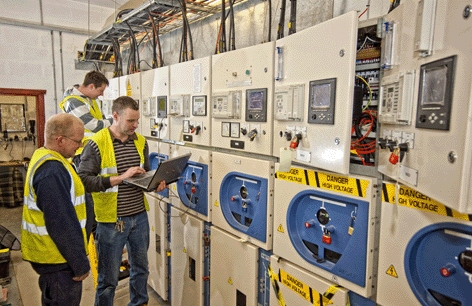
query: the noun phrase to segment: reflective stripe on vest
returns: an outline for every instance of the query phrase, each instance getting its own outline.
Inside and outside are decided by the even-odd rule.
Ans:
[[[97,103],[96,99],[90,99],[77,95],[69,95],[64,98],[59,105],[63,112],[65,112],[65,105],[67,101],[71,98],[79,100],[79,101],[88,106],[90,113],[94,119],[102,120],[103,119],[103,115],[100,108]],[[95,133],[85,127],[84,128],[84,138],[82,141],[83,145],[85,146],[88,141]],[[76,155],[80,155],[83,151],[83,147],[79,147],[76,151]]]
[[[37,263],[50,264],[54,264],[65,263],[66,261],[47,232],[46,226],[43,212],[37,207],[37,197],[35,191],[32,187],[35,173],[39,167],[47,161],[55,160],[62,163],[65,168],[67,169],[71,179],[71,203],[73,204],[82,232],[84,244],[84,250],[87,254],[86,244],[87,240],[85,227],[86,218],[85,190],[81,180],[71,165],[63,156],[56,152],[45,148],[40,148],[35,151],[32,157],[29,168],[26,175],[26,182],[24,192],[23,221],[22,222],[22,253],[23,259]]]
[[[117,176],[118,173],[112,137],[108,128],[107,129],[103,129],[95,134],[92,139],[97,145],[101,157],[100,172],[100,176],[105,177]],[[116,222],[117,218],[117,204],[118,184],[102,192],[93,192],[92,195],[94,202],[94,209],[97,221],[106,223],[112,222]],[[146,141],[142,135],[137,134],[137,139],[133,141],[140,157],[140,166],[144,167],[144,149]],[[149,210],[149,206],[143,192],[143,199],[146,210]]]

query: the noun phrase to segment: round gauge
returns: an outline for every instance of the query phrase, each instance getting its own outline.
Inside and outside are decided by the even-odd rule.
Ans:
[[[325,225],[329,222],[329,213],[323,208],[319,210],[318,210],[317,214],[317,218],[320,223],[320,224]]]
[[[240,189],[240,194],[243,199],[246,199],[248,195],[248,191],[246,187],[244,186],[243,185]]]

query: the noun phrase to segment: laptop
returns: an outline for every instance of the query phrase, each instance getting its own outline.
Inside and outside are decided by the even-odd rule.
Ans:
[[[139,175],[134,176],[123,180],[123,183],[136,186],[146,191],[152,191],[156,189],[162,180],[166,181],[166,185],[176,182],[180,177],[185,168],[190,157],[192,153],[188,153],[183,155],[172,158],[161,162],[156,170],[147,171],[146,173]]]

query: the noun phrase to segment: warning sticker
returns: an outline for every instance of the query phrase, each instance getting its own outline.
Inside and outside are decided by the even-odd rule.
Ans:
[[[419,210],[426,211],[467,221],[472,221],[472,215],[464,214],[458,212],[423,194],[416,190],[406,186],[389,183],[383,183],[382,190],[382,201],[407,207]],[[396,189],[396,188],[398,188],[398,193]]]
[[[132,94],[132,89],[129,78],[127,81],[126,94],[127,96],[131,96]]]
[[[219,201],[217,200],[215,200],[214,205],[215,207],[219,207]]]
[[[300,184],[307,185],[308,185],[306,173],[307,170],[300,168],[294,168],[292,167],[289,172],[283,172],[277,171],[276,176],[277,179],[288,181]]]
[[[309,171],[308,175],[310,186],[316,187],[341,193],[365,198],[370,182],[371,181],[333,174],[329,174],[317,171]]]
[[[392,265],[390,265],[386,272],[386,274],[396,278],[398,278],[398,275],[394,266]]]
[[[283,224],[280,224],[277,229],[278,232],[283,233],[284,233],[284,229],[282,225]]]
[[[278,171],[276,174],[276,179],[287,181],[319,188],[354,196],[365,198],[370,182],[369,180],[365,180],[334,174],[330,174],[317,171],[300,168],[295,168],[291,167],[290,172],[282,172]]]
[[[282,270],[280,270],[280,279],[283,284],[290,289],[295,292],[306,300],[311,302],[310,289],[311,288],[296,278],[294,277]]]

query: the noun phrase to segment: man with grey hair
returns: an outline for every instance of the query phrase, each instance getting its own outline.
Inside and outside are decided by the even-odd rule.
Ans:
[[[53,116],[46,122],[45,133],[45,146],[36,150],[30,161],[25,181],[21,239],[23,259],[30,262],[33,268],[39,275],[39,285],[42,292],[42,305],[70,305],[79,306],[82,292],[82,281],[89,275],[90,265],[87,256],[87,250],[85,189],[80,178],[73,166],[68,159],[73,157],[77,149],[82,147],[82,139],[84,135],[84,126],[81,120],[70,114],[58,114]]]

